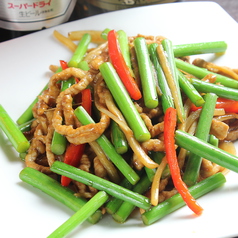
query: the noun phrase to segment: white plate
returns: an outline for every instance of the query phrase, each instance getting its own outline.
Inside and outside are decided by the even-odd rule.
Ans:
[[[203,55],[202,57],[222,65],[227,65],[233,68],[237,67],[238,43],[238,24],[218,5],[211,2],[192,2],[184,3],[168,4],[144,7],[104,14],[65,24],[27,36],[0,44],[0,61],[1,73],[0,102],[15,121],[45,85],[50,75],[48,68],[49,64],[58,64],[60,59],[69,60],[71,53],[55,40],[52,35],[53,30],[56,29],[64,34],[70,31],[82,29],[101,30],[108,28],[117,30],[122,29],[126,31],[128,35],[135,35],[139,33],[147,35],[162,35],[171,39],[174,44],[208,41],[225,40],[228,44],[228,49],[226,54],[218,58],[213,55]],[[94,226],[85,223],[72,233],[69,237],[90,237],[94,235],[106,237],[127,237],[139,235],[144,238],[149,235],[159,237],[163,236],[170,237],[180,236],[189,238],[198,237],[210,238],[215,237],[230,237],[238,235],[237,217],[238,213],[238,174],[230,173],[227,177],[227,182],[225,186],[197,200],[205,210],[201,217],[194,217],[189,209],[185,207],[162,219],[149,227],[145,227],[137,216],[133,217],[123,225],[115,223],[110,217],[106,217]],[[46,237],[74,213],[55,200],[20,180],[18,176],[24,165],[1,131],[0,133],[0,177],[1,185],[0,208],[1,223],[0,236],[9,237],[41,238]]]

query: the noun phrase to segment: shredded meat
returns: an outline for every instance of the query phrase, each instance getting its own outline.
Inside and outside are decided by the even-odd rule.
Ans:
[[[218,172],[222,171],[224,168],[216,164],[211,162],[211,161],[204,159],[202,161],[201,167],[200,180],[204,179],[213,175]]]
[[[217,137],[220,140],[224,140],[227,136],[229,128],[229,127],[226,123],[219,121],[215,119],[212,120],[212,121],[210,133]]]
[[[75,195],[79,197],[88,198],[90,198],[94,196],[98,191],[98,190],[90,186],[84,184],[80,182],[74,181],[75,186],[77,187],[78,191]],[[92,163],[89,157],[85,154],[81,158],[79,167],[82,171],[83,170],[86,172],[91,172]]]
[[[152,109],[146,109],[138,104],[139,103],[135,103],[135,105],[146,126],[150,133],[152,138],[156,137],[157,136],[164,131],[164,122],[159,122],[155,124],[152,123],[153,118],[158,118],[161,114],[162,116],[162,112],[160,108]]]
[[[229,131],[229,133],[225,139],[229,141],[236,141],[238,138],[238,130],[233,130],[235,131]]]
[[[225,139],[225,140],[230,141],[236,141],[238,138],[238,121],[237,119],[233,119],[231,120],[228,122],[227,122],[229,125],[229,130],[227,135]]]
[[[57,104],[52,122],[54,129],[59,133],[66,136],[69,142],[76,144],[80,144],[84,143],[91,142],[97,139],[105,130],[108,127],[110,120],[107,116],[103,114],[99,123],[91,124],[74,128],[75,124],[75,118],[73,110],[72,105],[73,96],[77,95],[79,93],[84,89],[92,82],[92,78],[90,74],[85,72],[81,70],[70,68],[69,72],[57,76],[53,76],[52,83],[53,85],[55,81],[66,80],[71,77],[76,77],[80,79],[79,83],[75,84],[69,88],[62,92],[60,94],[57,99]],[[63,116],[66,118],[65,125],[62,124],[63,120]]]
[[[52,126],[49,122],[47,121],[52,120],[53,111],[49,111],[45,113],[44,120],[40,121],[40,122],[34,129],[34,135],[29,149],[25,159],[26,166],[34,168],[44,173],[48,174],[52,173],[49,168],[56,159],[56,155],[53,154],[50,148],[54,130]],[[47,162],[43,164],[40,164],[36,162],[38,157],[45,157]]]
[[[234,141],[238,139],[238,132],[237,134],[238,126],[238,114],[232,113],[228,114],[227,114],[220,116],[216,117],[215,119],[222,122],[226,123],[228,126],[228,131],[226,137],[222,140],[233,141]]]
[[[106,170],[100,161],[98,157],[95,157],[94,160],[94,171],[95,175],[99,176],[97,177],[106,178],[107,176],[107,172]]]
[[[164,151],[164,142],[158,139],[151,139],[142,143],[141,144],[142,148],[147,151],[162,151],[160,152]]]
[[[176,194],[177,194],[177,190],[175,189],[173,189],[169,191],[162,191],[159,196],[159,203],[160,203],[171,197]]]

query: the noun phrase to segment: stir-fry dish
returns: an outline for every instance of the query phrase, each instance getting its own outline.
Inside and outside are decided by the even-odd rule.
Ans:
[[[56,39],[72,51],[72,59],[59,59],[58,65],[50,65],[52,75],[47,85],[17,121],[18,125],[13,124],[2,106],[0,112],[1,126],[23,159],[26,166],[19,175],[22,180],[40,189],[75,211],[76,214],[48,237],[55,237],[64,233],[63,226],[72,226],[71,219],[77,219],[80,224],[86,219],[92,223],[96,223],[105,215],[110,214],[116,222],[125,223],[134,209],[138,209],[144,224],[149,225],[186,204],[195,214],[200,215],[203,209],[196,199],[226,183],[225,175],[231,170],[238,173],[238,161],[233,143],[238,137],[237,123],[238,113],[238,75],[237,70],[211,63],[199,58],[192,60],[190,56],[209,53],[222,55],[228,46],[224,41],[196,43],[180,45],[173,45],[172,41],[163,36],[147,36],[143,35],[129,36],[122,30],[117,31],[106,29],[102,31],[73,31],[66,37],[57,31],[53,32]],[[7,123],[11,124],[15,135],[19,134],[17,139],[6,128]]]

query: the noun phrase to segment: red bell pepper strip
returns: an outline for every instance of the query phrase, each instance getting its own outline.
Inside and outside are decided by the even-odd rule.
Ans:
[[[191,110],[193,112],[198,110],[202,108],[203,107],[199,107],[195,106],[196,105],[192,103],[190,108],[190,112]]]
[[[80,160],[84,152],[85,146],[85,144],[75,145],[71,143],[70,143],[67,148],[65,154],[64,159],[64,163],[71,165],[78,168]],[[71,181],[71,178],[65,176],[61,176],[61,185],[64,186],[68,186]]]
[[[224,98],[218,98],[216,104],[215,108],[222,108],[226,111],[224,112],[231,113],[238,113],[238,101],[233,100]],[[197,107],[193,104],[192,104],[190,109],[191,111],[195,111],[199,109],[201,109],[201,107]]]
[[[166,110],[164,120],[164,140],[166,156],[167,161],[170,169],[172,180],[174,184],[175,187],[182,197],[184,201],[188,206],[195,214],[199,215],[201,214],[203,210],[190,193],[186,185],[182,180],[180,172],[180,167],[179,169],[177,158],[175,146],[175,131],[176,127],[177,117],[176,109],[170,107]]]
[[[75,145],[71,143],[72,144],[69,144],[66,150],[64,158],[64,163],[77,167],[79,166],[80,160],[84,152],[85,148],[85,144]],[[79,98],[83,98],[79,101],[77,101],[78,104],[81,100],[82,101],[82,105],[89,114],[91,115],[91,106],[92,102],[91,93],[90,89],[84,89],[81,93],[80,97],[75,97],[75,100],[78,100]],[[72,179],[65,176],[61,176],[61,182],[62,186],[67,186],[70,184],[71,180]],[[60,62],[62,69],[66,69],[68,67],[66,62],[62,60]]]
[[[68,65],[66,61],[62,60],[60,60],[60,64],[62,69],[63,70],[69,67],[68,66]]]
[[[131,98],[135,100],[139,100],[142,96],[140,90],[133,77],[131,76],[130,71],[126,63],[120,50],[119,44],[117,39],[117,35],[115,31],[111,30],[108,34],[108,44],[109,56],[113,65],[121,80],[128,92]]]
[[[225,111],[231,113],[238,113],[238,101],[233,100],[224,98],[218,98],[216,104],[216,108],[224,108]]]
[[[91,115],[92,103],[92,97],[91,90],[88,88],[85,89],[81,92],[82,96],[82,105],[89,115]]]

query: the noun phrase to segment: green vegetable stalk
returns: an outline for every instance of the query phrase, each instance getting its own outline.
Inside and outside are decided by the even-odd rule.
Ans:
[[[30,146],[30,144],[29,142],[19,128],[14,122],[10,116],[0,103],[0,127],[6,135],[11,143],[12,143],[13,147],[20,153],[26,152]]]
[[[40,190],[55,199],[63,204],[75,212],[76,212],[84,206],[87,202],[88,201],[83,198],[77,197],[75,196],[73,191],[67,187],[63,187],[59,182],[47,175],[39,171],[29,167],[25,167],[20,173],[19,176],[22,181],[27,183]],[[95,213],[88,217],[87,221],[93,224],[97,223],[101,218],[103,213],[99,210],[98,209]]]
[[[175,45],[174,44],[173,49],[175,57],[182,57],[192,55],[204,54],[211,53],[222,53],[226,51],[227,47],[227,43],[223,41],[216,41],[212,42],[203,42],[187,44]]]
[[[136,53],[141,81],[142,85],[143,96],[145,105],[148,108],[153,108],[157,107],[159,103],[158,100],[158,96],[156,90],[156,86],[154,77],[152,69],[152,65],[150,59],[147,45],[144,37],[137,37],[134,41],[134,45]]]
[[[150,134],[147,128],[146,127],[144,122],[138,112],[133,103],[120,79],[115,70],[110,62],[106,62],[100,65],[100,72],[102,73],[103,77],[119,108],[133,132],[136,139],[140,142],[142,142],[150,139]]]
[[[124,201],[119,208],[113,215],[114,220],[115,220],[120,223],[124,223],[131,213],[135,208],[135,207],[136,206],[131,203]],[[148,175],[144,175],[137,184],[133,187],[132,191],[137,193],[142,194],[147,191],[151,184],[151,182],[147,176]]]
[[[190,82],[194,87],[195,89],[201,93],[213,93],[217,95],[219,97],[221,97],[233,100],[238,100],[238,91],[236,88],[232,88],[225,86],[215,84],[207,82],[197,79],[192,78],[191,80],[190,78]]]
[[[124,201],[120,199],[115,197],[112,197],[108,202],[105,207],[107,212],[110,214],[114,214],[119,208],[123,202]],[[130,190],[131,190],[133,186],[125,177],[120,184],[120,186],[121,186]]]
[[[47,237],[50,238],[59,238],[64,237],[74,230],[77,226],[81,224],[98,209],[107,201],[108,197],[108,196],[104,191],[100,191],[93,197],[79,210],[67,220],[53,232]]]
[[[181,73],[183,72],[178,71],[178,75],[179,83],[180,87],[187,96],[191,101],[195,105],[198,107],[202,106],[205,102],[203,98],[193,85],[193,84],[188,81],[186,77]]]
[[[158,46],[158,44],[157,43],[153,43],[149,45],[149,53],[157,75],[158,84],[161,91],[162,92],[161,99],[163,110],[165,112],[167,108],[172,107],[174,107],[174,104],[172,95],[165,76],[163,71],[159,63],[156,50]]]
[[[117,153],[119,154],[123,154],[127,152],[128,150],[128,143],[124,134],[117,123],[114,121],[112,121],[111,124],[111,134],[112,142],[114,146]]]
[[[91,41],[91,35],[87,33],[85,34],[84,34],[77,47],[75,51],[68,64],[69,67],[78,67],[78,63],[82,60],[86,52],[87,52],[88,46]]]
[[[175,143],[179,146],[200,156],[223,167],[238,173],[238,157],[227,152],[212,145],[207,142],[178,129],[175,133]]]
[[[57,161],[53,163],[50,170],[58,174],[66,176],[72,179],[93,187],[99,190],[100,190],[104,191],[110,195],[118,198],[122,200],[127,201],[137,206],[146,210],[150,208],[150,202],[148,198],[144,196],[134,192],[116,184],[92,174],[71,166],[59,161]]]
[[[204,105],[203,105],[198,123],[195,134],[196,137],[207,142],[209,137],[209,134],[213,117],[217,98],[217,95],[208,93],[204,96],[205,101]],[[203,158],[191,151],[190,152],[183,177],[184,182],[189,186],[190,186],[196,183],[199,175],[200,167]]]
[[[238,81],[222,75],[214,73],[203,68],[201,68],[183,61],[179,59],[175,59],[175,61],[177,68],[182,70],[200,79],[201,79],[208,75],[208,74],[212,74],[216,76],[216,83],[220,83],[224,86],[237,89],[238,87]]]

